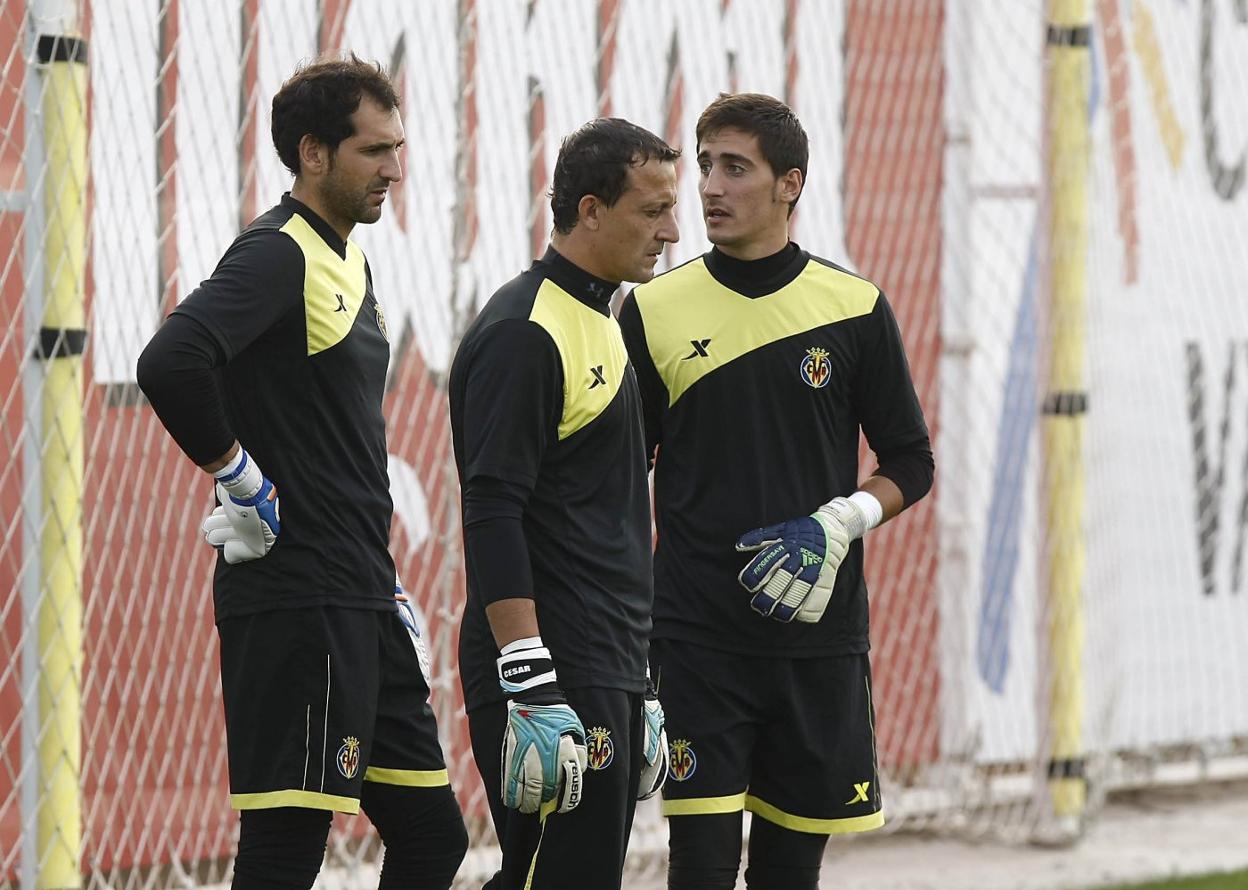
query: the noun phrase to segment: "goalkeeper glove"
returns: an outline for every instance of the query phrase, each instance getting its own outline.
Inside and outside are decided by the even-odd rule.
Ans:
[[[502,799],[505,806],[527,813],[537,813],[543,804],[554,801],[557,813],[567,813],[579,804],[583,789],[583,778],[587,765],[586,733],[581,721],[559,688],[551,655],[538,636],[514,641],[504,646],[497,664],[501,687],[511,698],[508,704],[508,719],[502,746]]]
[[[418,620],[415,609],[404,592],[396,572],[394,593],[398,610],[399,617],[412,641],[418,660],[421,672],[427,687],[431,689],[431,659],[421,629],[422,622]]]
[[[280,532],[279,504],[275,486],[263,474],[247,452],[240,447],[238,454],[226,466],[213,474],[217,481],[216,492],[220,505],[205,519],[202,527],[208,543],[222,552],[227,563],[236,564],[261,558],[272,549]]]
[[[643,761],[638,792],[638,800],[645,800],[657,793],[663,786],[668,772],[669,754],[664,712],[647,669],[645,693],[643,699],[644,736]]]
[[[831,597],[838,569],[847,554],[850,542],[861,537],[868,530],[868,520],[862,509],[848,498],[839,497],[820,507],[813,515],[746,532],[737,542],[736,549],[741,552],[760,551],[739,574],[740,583],[753,594],[750,607],[761,614],[786,623],[793,621],[816,623],[822,617]]]

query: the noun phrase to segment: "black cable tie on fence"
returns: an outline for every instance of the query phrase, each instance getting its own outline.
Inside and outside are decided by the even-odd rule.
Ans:
[[[87,41],[82,38],[59,35],[42,35],[38,38],[36,51],[37,59],[40,64],[49,64],[53,62],[72,62],[86,64],[88,60],[87,51]]]
[[[1090,26],[1059,26],[1050,24],[1047,28],[1046,43],[1051,46],[1066,46],[1086,48],[1090,45],[1090,38],[1091,30]]]
[[[69,329],[44,327],[39,329],[39,341],[34,352],[34,356],[39,359],[69,357],[82,355],[85,350],[87,330],[83,329]]]
[[[1085,779],[1085,762],[1083,758],[1069,758],[1067,759],[1057,759],[1049,761],[1047,771],[1048,779]]]
[[[1088,397],[1086,392],[1074,392],[1069,391],[1051,393],[1045,398],[1042,408],[1042,413],[1046,415],[1055,415],[1076,416],[1086,413],[1088,409]]]

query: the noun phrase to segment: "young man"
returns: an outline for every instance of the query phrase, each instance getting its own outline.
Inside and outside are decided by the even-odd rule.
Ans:
[[[647,473],[637,383],[609,303],[621,281],[649,281],[665,244],[677,242],[675,151],[652,134],[624,120],[604,119],[588,123],[564,140],[555,166],[551,199],[555,232],[546,255],[495,293],[464,336],[452,366],[449,389],[453,442],[462,490],[468,597],[461,630],[460,667],[473,749],[503,853],[502,870],[486,885],[489,890],[619,888],[636,799],[655,793],[667,771],[661,709],[646,689],[646,660],[652,600],[652,567]]]
[[[875,757],[861,535],[926,494],[934,473],[928,436],[890,305],[873,284],[799,248],[789,240],[789,218],[804,185],[808,154],[806,134],[790,108],[767,95],[723,95],[703,111],[696,130],[704,219],[713,250],[635,290],[622,305],[620,322],[642,391],[648,452],[654,455],[657,530],[652,674],[667,711],[672,761],[663,804],[670,830],[669,888],[733,888],[739,864],[743,808],[753,813],[746,880],[750,888],[816,889],[827,835],[875,828],[883,823]],[[875,474],[858,481],[859,429],[880,460]]]
[[[220,507],[205,521],[206,538],[219,549],[213,597],[220,640],[232,804],[242,813],[233,888],[310,888],[319,870],[333,812],[367,812],[386,846],[380,888],[448,887],[468,846],[465,828],[448,779],[413,637],[396,605],[396,574],[387,545],[392,514],[382,402],[389,351],[385,323],[364,254],[347,238],[356,224],[377,222],[389,187],[402,178],[397,152],[405,140],[394,88],[379,66],[349,59],[317,62],[296,72],[273,98],[272,131],[276,151],[295,177],[291,192],[239,234],[209,278],[177,307],[150,342],[139,361],[139,383],[167,430],[189,457],[215,478]]]

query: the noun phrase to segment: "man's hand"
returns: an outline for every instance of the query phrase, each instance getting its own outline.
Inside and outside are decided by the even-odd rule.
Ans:
[[[665,723],[665,716],[654,686],[647,671],[646,686],[643,702],[644,734],[643,762],[638,791],[638,800],[646,800],[660,791],[666,779],[669,763],[669,751]]]
[[[867,520],[861,509],[847,498],[836,498],[809,516],[748,532],[737,541],[736,548],[740,552],[760,551],[739,574],[740,583],[753,594],[750,607],[761,614],[786,623],[794,621],[814,623],[820,620],[830,600],[839,566],[847,554],[850,542],[862,536],[867,528]]]
[[[280,513],[277,492],[272,482],[264,476],[245,450],[239,449],[238,456],[214,476],[217,480],[216,491],[220,505],[205,519],[202,527],[207,542],[222,552],[227,563],[236,564],[261,558],[273,547],[280,532]]]
[[[512,642],[504,647],[497,663],[501,687],[511,698],[508,704],[508,719],[502,746],[502,799],[505,806],[527,813],[539,812],[543,804],[554,801],[557,813],[567,813],[579,804],[583,789],[583,776],[587,766],[586,734],[583,725],[559,688],[551,656],[538,636]]]

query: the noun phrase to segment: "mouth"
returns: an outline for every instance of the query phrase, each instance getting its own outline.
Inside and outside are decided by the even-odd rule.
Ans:
[[[727,219],[730,214],[725,210],[721,208],[710,208],[705,211],[705,218],[709,221],[715,221]]]

